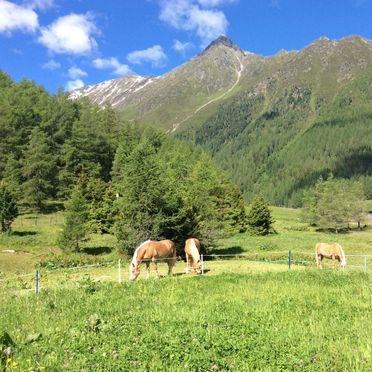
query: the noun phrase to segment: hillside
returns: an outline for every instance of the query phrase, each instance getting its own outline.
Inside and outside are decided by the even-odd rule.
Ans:
[[[299,205],[302,189],[311,186],[320,176],[327,177],[331,172],[340,177],[371,176],[372,139],[371,122],[372,102],[371,97],[372,77],[372,41],[358,36],[351,36],[338,40],[333,40],[323,37],[315,41],[300,51],[282,51],[270,57],[259,56],[242,50],[225,37],[220,37],[194,58],[166,74],[158,77],[136,77],[131,75],[77,91],[72,95],[85,95],[100,104],[110,104],[126,119],[153,125],[184,139],[190,140],[210,151],[218,162],[242,188],[248,200],[257,192],[262,192],[274,204]]]
[[[220,37],[210,45],[201,53],[177,68],[161,76],[155,77],[146,77],[131,75],[101,83],[97,85],[85,87],[73,92],[70,97],[74,99],[85,95],[95,103],[102,105],[111,104],[113,108],[120,112],[124,118],[154,125],[169,131],[177,129],[181,123],[194,116],[193,114],[202,106],[227,93],[239,83],[243,71],[248,64],[253,64],[262,58],[253,54],[245,52],[236,46],[226,37]]]

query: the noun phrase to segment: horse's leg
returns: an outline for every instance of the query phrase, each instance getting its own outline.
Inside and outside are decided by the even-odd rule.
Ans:
[[[154,266],[155,268],[156,276],[159,280],[159,275],[157,261],[156,259],[153,259]]]
[[[190,263],[189,256],[190,255],[186,254],[186,264],[187,262],[186,267],[186,273],[189,273],[190,271]]]
[[[317,266],[321,269],[322,269],[322,265],[323,255],[320,255],[319,262],[319,266]]]
[[[176,258],[174,257],[168,260],[168,275],[172,275],[172,271],[174,266],[175,266],[176,260]]]
[[[146,270],[147,272],[146,279],[150,279],[150,261],[146,261]]]

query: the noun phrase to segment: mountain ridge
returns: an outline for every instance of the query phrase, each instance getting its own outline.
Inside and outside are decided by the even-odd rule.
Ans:
[[[320,37],[299,51],[281,51],[271,56],[262,56],[244,51],[235,45],[230,39],[223,37],[210,44],[206,49],[183,64],[157,78],[135,77],[126,78],[127,90],[122,89],[122,101],[113,106],[124,119],[142,124],[149,124],[181,139],[191,141],[209,151],[218,163],[242,189],[248,201],[254,194],[262,193],[274,204],[298,206],[302,191],[316,182],[319,177],[327,178],[330,173],[343,177],[352,171],[353,177],[372,177],[372,41],[356,35],[352,35],[336,40]],[[108,90],[105,98],[114,97],[112,91]],[[347,171],[343,163],[348,164]]]
[[[73,100],[85,96],[93,102],[103,106],[109,104],[122,115],[125,119],[152,124],[172,133],[180,128],[179,123],[186,124],[198,113],[201,121],[209,115],[209,111],[214,111],[216,104],[241,90],[251,89],[256,90],[264,89],[269,81],[275,79],[293,80],[297,78],[298,69],[305,74],[312,75],[311,67],[315,64],[311,59],[317,54],[321,53],[323,68],[328,63],[333,54],[333,50],[347,46],[352,49],[357,44],[361,44],[372,53],[372,41],[356,35],[347,36],[338,40],[333,40],[323,36],[315,40],[300,51],[286,51],[282,50],[271,56],[263,56],[242,50],[227,37],[223,35],[210,43],[203,51],[179,66],[160,76],[142,76],[133,74],[92,85],[73,91],[70,96]],[[346,64],[339,80],[350,78]],[[239,70],[241,70],[241,77],[238,83],[236,78]],[[202,113],[204,107],[206,112]]]

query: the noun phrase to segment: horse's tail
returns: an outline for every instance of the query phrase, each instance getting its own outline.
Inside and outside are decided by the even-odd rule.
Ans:
[[[176,246],[174,242],[172,240],[172,258],[176,258],[177,256]]]

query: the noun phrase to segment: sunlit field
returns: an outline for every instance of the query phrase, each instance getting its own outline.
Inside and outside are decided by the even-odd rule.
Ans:
[[[260,370],[274,371],[294,369],[312,371],[367,371],[372,369],[371,337],[372,321],[372,302],[371,277],[361,273],[344,273],[332,270],[319,271],[312,268],[293,271],[263,272],[252,270],[245,274],[193,275],[118,283],[103,281],[94,281],[87,277],[81,278],[73,288],[47,289],[40,291],[38,298],[33,294],[1,293],[0,314],[1,334],[8,334],[12,341],[12,355],[8,359],[8,366],[16,365],[19,370],[103,370],[107,371],[128,370],[138,371],[227,370],[247,371]]]
[[[337,235],[318,232],[301,222],[300,211],[273,207],[276,234],[261,238],[242,234],[218,239],[208,246],[203,256],[203,275],[185,274],[186,263],[179,257],[172,276],[167,278],[167,264],[159,264],[160,278],[156,279],[153,269],[148,281],[144,264],[136,282],[128,281],[128,259],[117,253],[113,235],[92,235],[79,254],[68,255],[60,250],[55,243],[63,221],[63,214],[20,216],[14,224],[14,235],[0,237],[0,249],[14,249],[15,253],[0,253],[0,347],[10,353],[1,359],[1,365],[23,371],[60,370],[149,371],[219,370],[256,371],[304,370],[309,371],[367,371],[372,369],[371,351],[372,307],[371,255],[372,233],[370,229]],[[330,261],[325,262],[323,271],[315,268],[314,248],[317,241],[338,242],[344,247],[348,264],[344,272]],[[287,265],[291,250],[291,267]],[[368,264],[364,268],[364,255]],[[36,270],[38,278],[36,294]]]

